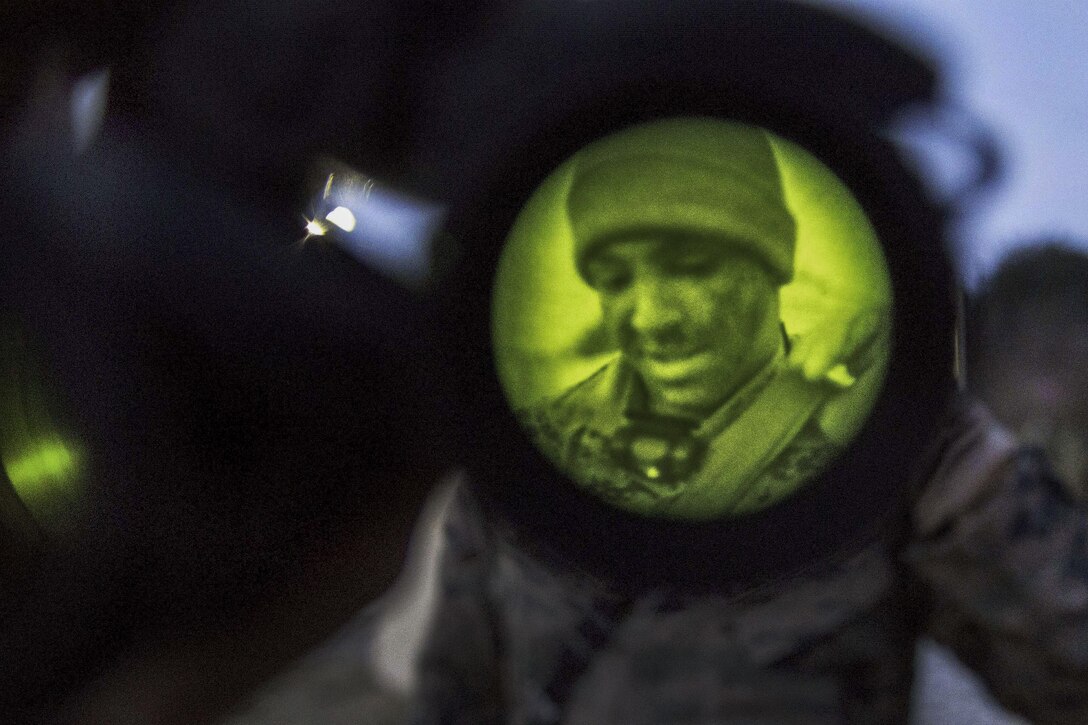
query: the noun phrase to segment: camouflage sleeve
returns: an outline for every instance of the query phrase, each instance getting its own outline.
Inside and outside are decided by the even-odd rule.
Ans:
[[[504,722],[496,618],[487,595],[487,582],[493,550],[483,516],[470,492],[463,486],[455,493],[445,524],[437,587],[435,612],[417,664],[417,685],[409,722],[415,725],[496,725]]]
[[[994,696],[1006,707],[1038,722],[1080,724],[1088,722],[1088,514],[1069,499],[1041,456],[1036,452],[1019,449],[979,404],[963,404],[944,433],[945,441],[935,472],[913,506],[913,539],[906,548],[906,563],[931,594],[930,631],[985,679]]]

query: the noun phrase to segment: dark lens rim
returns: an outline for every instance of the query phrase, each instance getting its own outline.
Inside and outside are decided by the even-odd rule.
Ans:
[[[461,400],[469,477],[487,512],[502,529],[542,556],[590,572],[616,585],[634,588],[676,585],[688,588],[721,590],[767,580],[860,546],[887,532],[898,514],[927,441],[954,393],[955,283],[943,249],[943,218],[888,144],[872,130],[846,123],[829,126],[777,98],[729,83],[729,68],[707,63],[697,68],[632,61],[626,73],[601,78],[592,93],[552,86],[554,96],[547,112],[526,106],[519,137],[477,181],[480,203],[453,208],[448,230],[464,247],[462,267],[447,290],[447,346],[464,375]],[[631,125],[676,116],[706,116],[758,125],[808,150],[837,175],[853,193],[874,226],[888,262],[894,297],[892,351],[885,386],[863,430],[837,461],[795,495],[770,509],[744,517],[710,522],[657,521],[618,511],[584,492],[537,451],[511,411],[495,372],[490,327],[494,277],[498,261],[514,220],[538,185],[572,154],[590,142]],[[652,83],[638,74],[656,68]]]

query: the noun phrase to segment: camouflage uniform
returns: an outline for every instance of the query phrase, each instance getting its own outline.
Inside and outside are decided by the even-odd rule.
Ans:
[[[461,491],[448,520],[438,610],[422,661],[414,723],[621,724],[740,723],[907,723],[914,642],[926,630],[951,647],[984,677],[1001,704],[1039,722],[1081,724],[1088,722],[1088,518],[1066,498],[1037,453],[1017,449],[979,405],[963,403],[945,428],[924,485],[914,498],[898,534],[752,590],[731,595],[689,596],[663,589],[625,598],[586,574],[552,567],[530,556],[485,521],[468,489]]]
[[[782,352],[716,411],[700,423],[678,422],[664,427],[647,413],[644,389],[636,371],[621,356],[552,401],[527,412],[522,418],[538,446],[585,488],[614,505],[642,514],[672,518],[707,519],[756,511],[785,498],[840,450],[821,430],[818,418],[824,402],[834,392],[829,385],[805,381],[799,372],[786,365]],[[648,455],[637,455],[631,438],[645,434],[650,442]]]

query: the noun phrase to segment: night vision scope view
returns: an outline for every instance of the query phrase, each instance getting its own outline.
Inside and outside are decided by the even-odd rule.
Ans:
[[[761,128],[711,118],[675,118],[634,126],[585,146],[544,180],[519,214],[503,250],[493,291],[492,330],[497,371],[509,403],[541,451],[578,485],[616,507],[645,516],[686,520],[708,520],[754,513],[784,500],[825,469],[862,428],[880,391],[889,359],[892,306],[891,282],[879,242],[862,209],[836,175],[805,150]]]

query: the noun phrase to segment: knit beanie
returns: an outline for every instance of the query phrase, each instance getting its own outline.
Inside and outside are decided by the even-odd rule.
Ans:
[[[573,157],[575,166],[566,206],[574,235],[575,263],[584,278],[586,261],[594,251],[612,241],[635,235],[659,233],[691,235],[713,240],[750,254],[763,264],[779,286],[792,279],[796,224],[786,205],[778,168],[767,132],[755,127],[707,118],[661,120],[630,128],[589,145]]]

